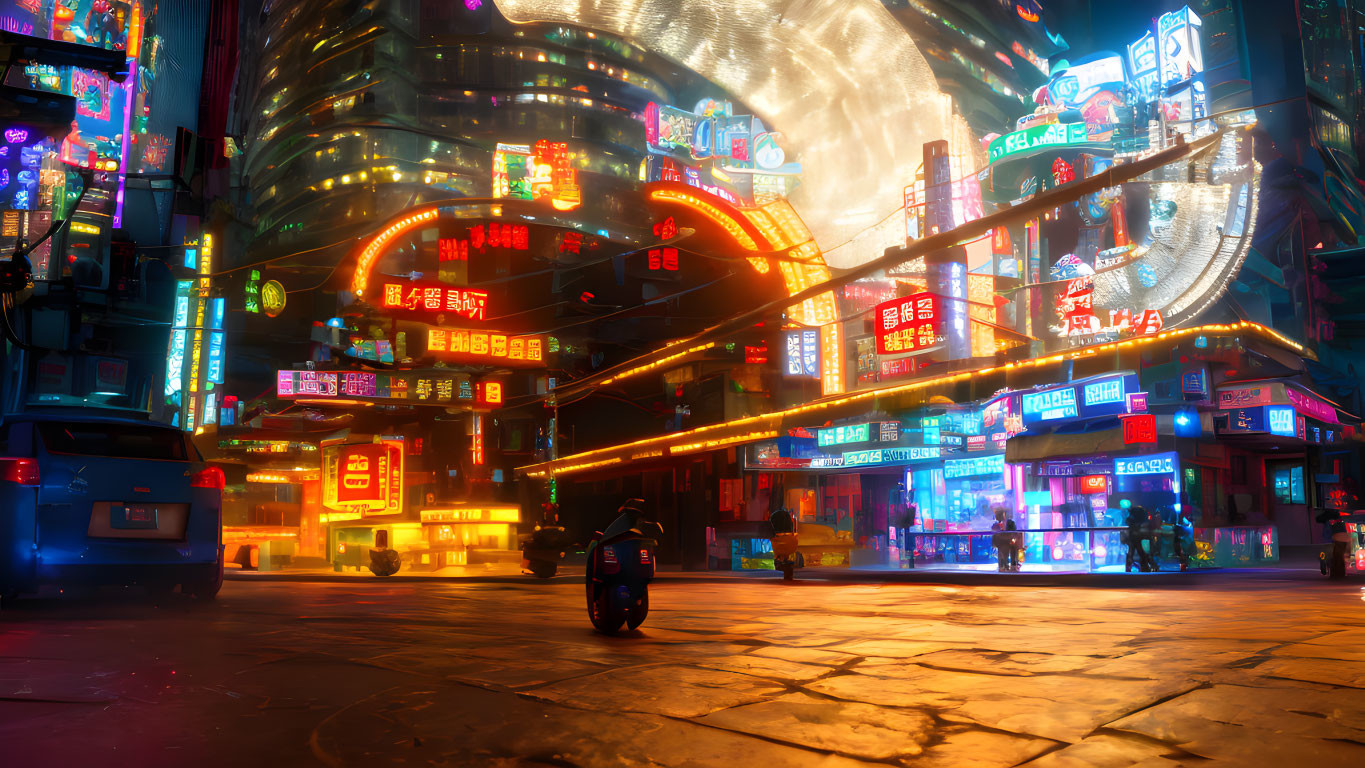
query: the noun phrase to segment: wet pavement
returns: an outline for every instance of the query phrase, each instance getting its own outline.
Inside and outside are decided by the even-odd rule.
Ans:
[[[652,590],[650,618],[639,632],[619,637],[598,636],[588,629],[580,586],[563,583],[346,582],[229,582],[215,605],[112,593],[93,600],[27,600],[0,613],[0,761],[15,766],[417,765],[480,766],[991,766],[1362,765],[1365,745],[1365,583],[1268,578],[1207,580],[1175,586],[1118,589],[894,584],[662,581]]]

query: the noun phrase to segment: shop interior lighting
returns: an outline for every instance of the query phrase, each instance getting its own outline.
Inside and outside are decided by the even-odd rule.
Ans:
[[[1209,335],[1226,336],[1249,332],[1266,337],[1300,354],[1305,354],[1305,347],[1258,323],[1244,321],[1239,323],[1209,325],[1164,331],[1158,334],[1102,344],[1026,361],[1015,362],[882,388],[860,391],[779,411],[644,439],[576,454],[553,461],[520,467],[517,471],[529,477],[560,475],[617,464],[630,459],[615,454],[634,451],[633,455],[647,451],[667,449],[672,454],[767,438],[729,434],[733,430],[749,427],[749,434],[775,435],[785,420],[800,416],[813,415],[834,408],[959,382],[996,373],[1047,366],[1066,361],[1086,358],[1164,341],[1173,342],[1188,336]]]

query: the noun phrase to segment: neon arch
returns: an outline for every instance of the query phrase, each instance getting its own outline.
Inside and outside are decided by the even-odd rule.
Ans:
[[[803,221],[786,199],[778,199],[760,206],[740,207],[707,192],[674,182],[658,182],[646,186],[649,199],[659,203],[681,205],[718,224],[745,250],[756,251],[765,244],[772,251],[785,251],[786,257],[777,264],[789,297],[813,286],[827,281],[832,277],[822,253]],[[821,340],[821,374],[822,394],[829,395],[845,392],[842,369],[843,347],[838,307],[833,292],[826,291],[790,309],[789,314],[797,323],[819,327]],[[771,271],[771,260],[765,256],[749,256],[748,261],[761,275]]]

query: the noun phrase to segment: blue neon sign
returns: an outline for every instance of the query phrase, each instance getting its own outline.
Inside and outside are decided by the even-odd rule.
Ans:
[[[1103,380],[1084,385],[1084,402],[1087,407],[1091,406],[1122,403],[1126,403],[1124,381],[1121,377]]]
[[[1118,458],[1114,459],[1115,474],[1121,476],[1174,473],[1177,460],[1176,453],[1163,453],[1136,457]]]
[[[1265,410],[1270,434],[1291,437],[1296,437],[1297,433],[1295,421],[1295,413],[1292,406],[1266,406]]]
[[[940,449],[936,446],[916,446],[904,448],[893,448],[866,450],[843,453],[843,467],[898,463],[929,459],[936,459],[940,457]]]
[[[951,479],[981,475],[1003,474],[1004,470],[1004,454],[963,459],[947,460],[944,463],[944,479]]]
[[[1068,387],[1063,389],[1058,389],[1026,394],[1022,396],[1023,419],[1026,423],[1078,417],[1075,387]]]

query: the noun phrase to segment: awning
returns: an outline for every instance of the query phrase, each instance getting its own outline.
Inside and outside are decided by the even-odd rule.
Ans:
[[[1087,432],[1069,433],[1054,433],[1042,435],[1019,435],[1011,438],[1006,442],[1005,459],[1007,463],[1019,463],[1077,456],[1084,456],[1121,451],[1128,447],[1124,442],[1122,427]]]

